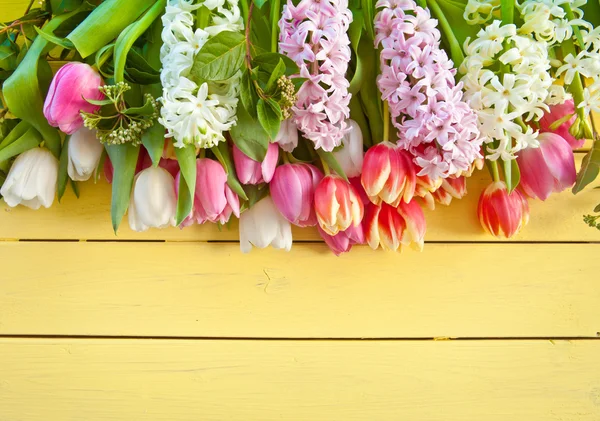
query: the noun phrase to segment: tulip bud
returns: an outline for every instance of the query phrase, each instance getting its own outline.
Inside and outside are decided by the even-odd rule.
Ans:
[[[32,209],[39,209],[41,205],[48,209],[53,203],[57,188],[58,172],[59,162],[49,150],[36,147],[23,153],[18,156],[11,167],[6,179],[0,190],[0,192],[8,206],[13,207],[21,204]]]
[[[138,174],[135,178],[130,200],[128,215],[129,224],[132,230],[139,232],[145,231],[150,228],[163,228],[175,225],[175,221],[177,202],[175,190],[175,182],[173,177],[169,172],[162,168],[149,167]]]
[[[250,252],[253,246],[259,248],[265,248],[270,245],[276,249],[284,249],[290,251],[292,244],[292,236],[291,225],[278,211],[270,197],[267,196],[255,204],[241,215],[239,224],[240,240],[240,247],[242,252],[246,253]]]
[[[506,184],[502,181],[498,181],[490,184],[481,195],[478,204],[478,216],[481,224],[484,229],[493,236],[509,238],[519,232],[521,228],[527,224],[529,219],[529,209],[527,201],[518,190],[513,190],[509,195]]]
[[[581,148],[585,142],[584,138],[578,139],[573,136],[569,130],[574,124],[576,120],[576,112],[573,99],[570,99],[561,104],[550,106],[549,112],[546,112],[539,121],[540,132],[554,133],[564,138],[568,143],[572,149]]]
[[[103,82],[101,76],[90,66],[84,63],[72,62],[61,67],[54,77],[45,100],[43,112],[50,125],[58,128],[65,133],[72,134],[84,126],[80,112],[94,113],[101,107],[88,103],[85,99],[102,100],[104,96],[99,89]]]
[[[372,249],[376,249],[380,246],[385,250],[391,250],[396,251],[401,245],[406,246],[411,245],[421,251],[424,245],[424,237],[426,230],[426,222],[422,209],[414,199],[408,203],[401,201],[396,208],[384,203],[378,205],[368,204],[364,221],[366,240]]]
[[[464,197],[467,193],[466,181],[466,177],[461,176],[459,177],[450,177],[443,180],[442,184],[436,191],[432,193],[434,200],[444,205],[449,206],[453,198],[460,199]]]
[[[363,143],[363,138],[361,130],[357,123],[353,120],[347,120],[347,122],[349,129],[342,139],[342,148],[335,152],[334,151],[334,156],[340,165],[342,169],[348,177],[356,177],[361,175],[364,156]]]
[[[201,158],[196,161],[197,170],[196,173],[196,187],[192,212],[183,222],[181,226],[188,226],[194,223],[202,224],[207,221],[215,223],[218,222],[224,224],[228,222],[232,214],[238,217],[240,216],[240,208],[239,197],[231,189],[227,183],[227,174],[221,164],[213,159]],[[177,175],[177,189],[179,189],[179,182],[181,175]]]
[[[286,219],[293,224],[302,227],[317,225],[317,220],[314,208],[314,193],[317,186],[323,177],[321,171],[313,165],[300,163],[301,164],[286,164],[279,166],[276,170],[269,186],[272,199],[277,208]]]
[[[402,200],[409,202],[415,194],[417,180],[416,170],[411,158],[407,152],[399,149],[397,146],[389,142],[383,142],[372,147],[365,153],[361,180],[362,184],[371,201],[375,204],[380,204],[382,201],[395,207]]]
[[[318,226],[319,233],[325,242],[335,255],[338,256],[351,250],[352,246],[358,244],[364,244],[365,242],[364,230],[362,224],[360,224],[356,227],[352,226],[345,231],[341,231],[333,237],[329,235]]]
[[[69,177],[73,180],[78,181],[85,181],[89,179],[95,171],[98,165],[105,147],[96,137],[95,131],[83,127],[73,134],[69,140],[68,147],[68,164],[67,169]]]
[[[329,235],[336,235],[338,232],[346,230],[352,226],[357,226],[361,223],[364,211],[364,207],[359,194],[353,186],[340,177],[335,175],[328,175],[321,180],[315,191],[315,209],[319,226]]]
[[[520,187],[527,196],[544,200],[553,192],[560,192],[572,186],[576,180],[576,172],[574,156],[572,149],[568,142],[559,135],[551,133],[542,133],[538,135],[539,148],[528,148],[520,151],[517,160],[521,175]]]
[[[254,185],[262,183],[269,183],[271,180],[275,171],[279,157],[279,148],[277,144],[273,143],[269,144],[265,158],[262,163],[256,161],[245,155],[237,146],[233,145],[233,158],[237,175],[239,180],[243,184],[250,184]]]
[[[297,147],[298,143],[298,132],[296,124],[290,119],[286,119],[281,122],[279,131],[276,137],[273,142],[279,144],[282,150],[291,153]]]

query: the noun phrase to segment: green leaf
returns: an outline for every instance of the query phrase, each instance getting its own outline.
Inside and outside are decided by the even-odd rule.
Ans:
[[[276,88],[276,83],[279,78],[285,74],[286,67],[284,61],[280,58],[275,68],[271,74],[266,85],[266,90],[270,92],[275,86]]]
[[[249,209],[253,206],[258,202],[267,196],[270,190],[264,185],[248,185],[243,187],[245,188],[247,199],[248,202],[243,204],[241,208],[242,211],[248,209]]]
[[[587,153],[583,159],[581,168],[577,176],[577,179],[572,191],[576,194],[582,190],[588,185],[596,179],[600,171],[600,136],[595,138],[592,149]]]
[[[42,142],[42,137],[38,131],[34,127],[30,127],[27,131],[15,140],[9,144],[8,144],[0,150],[0,162],[5,161],[11,158],[38,146]]]
[[[241,82],[240,91],[240,98],[243,106],[253,118],[257,117],[256,105],[258,101],[258,95],[256,91],[256,88],[251,78],[250,74],[247,69],[243,74]]]
[[[195,81],[199,82],[210,81],[221,81],[226,80],[234,76],[242,67],[244,62],[246,51],[246,38],[242,33],[229,31],[223,31],[208,40],[194,59],[194,64],[190,72],[190,78]]]
[[[288,76],[294,75],[299,73],[299,69],[295,62],[288,57],[282,54],[278,53],[271,52],[267,52],[256,56],[252,60],[253,68],[253,72],[256,67],[270,74],[271,73],[275,72],[276,68],[279,64],[280,60],[283,60],[285,67],[285,75]]]
[[[8,59],[8,58],[16,55],[16,53],[11,47],[7,46],[0,46],[0,61],[2,61]]]
[[[106,145],[106,149],[110,158],[114,170],[113,174],[111,212],[111,217],[113,229],[116,235],[120,224],[128,208],[131,194],[140,147],[129,144],[122,144],[120,145]]]
[[[99,5],[87,18],[70,33],[67,37],[75,46],[77,50],[84,59],[109,44],[123,32],[128,26],[134,22],[149,8],[157,3],[161,3],[161,1],[151,0],[106,0]]]
[[[57,15],[69,12],[75,10],[79,7],[80,7],[83,2],[83,0],[62,0],[59,5],[56,9],[53,9],[53,14]]]
[[[192,212],[193,202],[196,186],[196,150],[194,145],[187,145],[183,148],[175,148],[175,152],[179,163],[181,175],[180,178],[179,193],[176,216],[176,225],[179,226],[190,214]]]
[[[123,110],[122,114],[128,115],[147,116],[151,115],[154,113],[154,109],[152,101],[146,101],[143,106],[139,107],[133,107]]]
[[[507,187],[508,192],[510,193],[515,190],[518,185],[520,181],[520,171],[517,163],[515,159],[511,159],[513,160],[503,161],[503,169],[504,177]]]
[[[151,159],[154,166],[157,167],[162,157],[165,141],[165,130],[163,126],[157,123],[156,123],[145,131],[142,135],[142,143],[146,149]]]
[[[261,98],[258,102],[257,107],[257,113],[259,122],[269,137],[269,140],[274,140],[277,136],[280,126],[282,114],[278,103],[277,103],[271,99],[266,100],[266,101]]]
[[[13,129],[9,131],[0,143],[0,150],[4,148],[14,142],[19,138],[25,134],[32,126],[32,125],[25,121],[20,121]]]
[[[249,200],[236,174],[234,165],[229,148],[228,144],[225,142],[220,142],[219,144],[211,149],[221,164],[227,172],[227,183],[234,193],[235,192],[242,200]]]
[[[383,140],[383,121],[380,96],[379,90],[376,84],[376,79],[378,72],[379,53],[373,48],[372,43],[366,37],[362,37],[359,44],[359,53],[363,67],[363,82],[360,90],[358,93],[371,130],[371,137],[374,143],[379,142]]]
[[[348,179],[345,173],[335,157],[332,152],[328,152],[321,149],[315,149],[320,158],[336,173],[345,180],[348,181]]]
[[[62,47],[66,49],[73,49],[74,45],[67,39],[58,37],[52,34],[48,33],[41,29],[37,27],[34,27],[36,32],[42,37],[49,42]]]
[[[598,213],[599,211],[600,213],[600,204],[598,205],[594,208],[594,212]]]
[[[40,57],[45,55],[53,46],[40,35],[33,42],[19,66],[11,76],[4,82],[2,90],[7,106],[15,116],[32,124],[42,136],[48,149],[58,158],[60,158],[61,138],[57,130],[49,125],[43,113],[43,108],[45,92],[41,91],[40,87],[38,70],[46,66],[41,65]],[[45,32],[51,34],[67,21],[82,11],[88,10],[90,6],[86,4],[76,11],[55,17],[43,28]]]
[[[265,158],[269,143],[269,138],[262,126],[258,121],[250,116],[241,103],[239,103],[237,109],[237,124],[230,129],[230,134],[235,145],[246,155],[256,161],[262,162]]]
[[[93,105],[102,106],[113,104],[113,101],[109,99],[101,100],[97,100],[85,98],[87,102]]]
[[[583,10],[584,14],[583,19],[587,21],[593,25],[594,28],[600,26],[600,1],[596,0],[590,0],[585,4],[579,7]]]
[[[58,179],[58,183],[57,191],[58,201],[60,202],[65,192],[67,184],[69,179],[68,172],[68,146],[71,136],[67,135],[64,140],[59,162]]]
[[[364,14],[364,20],[365,26],[367,33],[371,40],[375,40],[374,27],[373,23],[375,15],[374,14],[374,1],[370,0],[361,0],[361,4],[362,10]]]
[[[152,24],[155,20],[161,16],[165,8],[165,1],[159,0],[153,4],[139,20],[129,25],[119,36],[115,44],[114,53],[114,78],[116,83],[124,82],[124,73],[128,55],[134,43]]]
[[[352,47],[354,51],[358,51],[358,45],[362,34],[364,23],[364,13],[360,10],[353,10],[352,12],[353,16],[353,20],[350,25],[348,30],[348,34]]]
[[[260,9],[267,1],[268,0],[253,0],[254,5]]]

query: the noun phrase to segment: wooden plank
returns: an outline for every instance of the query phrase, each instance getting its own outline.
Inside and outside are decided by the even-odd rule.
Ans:
[[[161,341],[139,340],[0,340],[0,420],[52,421],[109,420],[115,421],[146,420],[182,421],[212,420],[245,421],[249,420],[380,421],[504,421],[508,418],[515,421],[597,421],[600,417],[600,341],[565,342],[533,341],[403,342],[341,341]]]
[[[324,245],[295,245],[291,253],[268,250],[241,255],[236,244],[149,243],[43,243],[3,242],[0,247],[3,264],[0,297],[0,334],[49,335],[116,335],[121,336],[298,338],[519,337],[596,337],[600,329],[599,244],[429,244],[422,254],[411,250],[401,254],[375,252],[362,246],[350,255],[339,258],[331,256]]]
[[[0,200],[0,239],[80,239],[109,240],[120,239],[181,241],[238,240],[237,221],[231,223],[231,227],[220,230],[213,224],[189,227],[184,229],[174,228],[136,233],[130,230],[125,217],[117,237],[113,233],[110,221],[110,186],[103,181],[96,185],[91,182],[82,184],[80,200],[69,191],[61,203],[55,203],[52,208],[35,211],[23,207],[9,208]],[[513,241],[600,241],[600,231],[588,227],[582,220],[582,215],[591,212],[600,200],[600,192],[590,188],[575,196],[569,191],[554,195],[545,202],[531,201],[531,222]],[[477,203],[480,193],[489,183],[489,174],[481,170],[470,179],[468,185],[469,193],[464,199],[455,201],[448,207],[440,206],[434,211],[426,211],[428,226],[426,241],[498,241],[481,230],[476,214]],[[294,229],[294,240],[321,240],[315,229]],[[583,155],[578,154],[578,163]]]

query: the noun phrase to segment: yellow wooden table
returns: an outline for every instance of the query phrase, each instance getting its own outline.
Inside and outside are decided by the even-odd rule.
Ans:
[[[236,230],[219,232],[214,226],[132,233],[125,224],[115,238],[109,220],[110,192],[106,183],[82,185],[80,201],[69,192],[62,203],[41,212],[0,206],[0,421],[162,420],[167,421],[239,420],[498,421],[600,420],[600,232],[583,225],[582,216],[600,202],[600,191],[589,189],[574,198],[569,191],[552,197],[545,203],[531,202],[531,224],[511,242],[496,241],[482,233],[475,216],[477,197],[489,180],[483,171],[470,179],[468,197],[427,215],[429,225],[424,253],[391,254],[358,247],[349,254],[336,259],[310,230],[296,231],[294,249],[288,254],[271,250],[254,250],[249,256],[240,254]],[[15,17],[23,10],[24,0],[0,0],[3,20]]]

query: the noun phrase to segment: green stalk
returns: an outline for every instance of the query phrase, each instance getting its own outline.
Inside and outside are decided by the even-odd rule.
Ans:
[[[580,47],[583,48],[585,44],[584,43],[582,34],[578,25],[572,25],[573,30]],[[567,18],[570,20],[575,20],[575,16],[571,7],[569,3],[564,3],[566,4],[561,5],[562,9],[566,12]]]
[[[502,25],[514,24],[514,20],[515,0],[501,0],[501,9]]]
[[[438,6],[437,0],[429,0],[428,5],[430,9],[436,17],[449,45],[451,57],[456,68],[460,67],[465,57],[462,49],[453,31],[451,26],[439,5]]]
[[[385,142],[389,141],[390,123],[390,121],[389,104],[387,100],[383,102],[383,141]]]
[[[498,162],[496,161],[489,161],[488,159],[487,163],[494,182],[496,182],[500,181],[500,178],[498,166]]]
[[[240,4],[242,15],[243,21],[246,22],[248,21],[249,11],[248,0],[240,0]]]
[[[278,45],[279,29],[278,20],[280,13],[281,7],[280,0],[273,0],[271,7],[271,52],[278,52]]]

